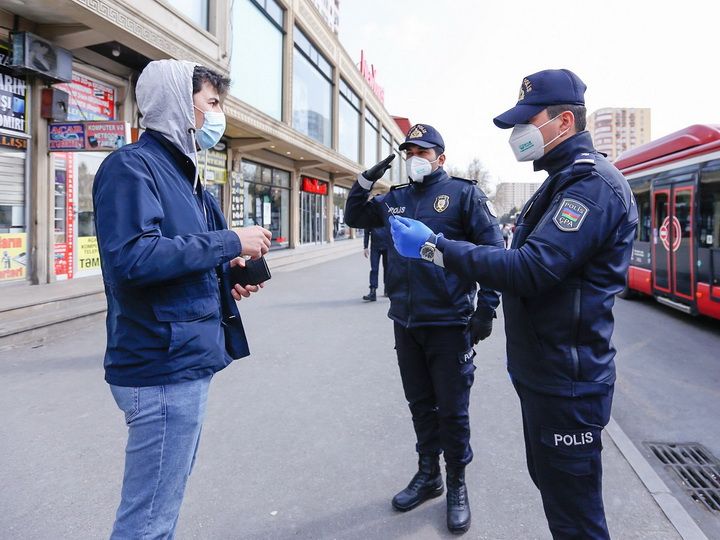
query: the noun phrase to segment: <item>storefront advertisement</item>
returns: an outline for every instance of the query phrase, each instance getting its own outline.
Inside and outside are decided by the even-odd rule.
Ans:
[[[27,150],[28,140],[24,138],[7,136],[5,135],[0,135],[0,146],[14,149],[19,150]]]
[[[8,49],[4,46],[0,45],[0,128],[14,133],[23,134],[27,132],[26,119],[26,101],[28,89],[25,80],[16,76],[8,67],[10,60]]]
[[[130,133],[129,124],[124,122],[110,122],[89,122],[53,123],[48,126],[48,150],[53,151],[101,151],[105,152],[114,150],[123,146],[128,142]]]
[[[233,171],[231,174],[231,191],[230,210],[229,223],[231,228],[236,228],[244,226],[244,181],[242,175],[238,172]]]
[[[19,279],[24,279],[26,275],[27,256],[26,241],[26,234],[0,234],[0,281],[5,281]]]
[[[60,124],[50,124],[48,128],[48,149],[51,151],[71,151],[82,150],[85,145],[85,131],[83,123],[64,123]]]
[[[90,236],[88,237],[78,237],[78,271],[84,271],[92,269],[99,269],[100,265],[99,250],[96,236]]]
[[[68,108],[67,120],[98,121],[115,119],[115,98],[116,92],[114,88],[95,79],[73,72],[73,79],[71,83],[63,83],[55,85],[55,87],[68,93],[70,97]]]
[[[89,122],[85,124],[85,148],[89,150],[114,150],[125,145],[127,141],[127,125],[123,122]]]

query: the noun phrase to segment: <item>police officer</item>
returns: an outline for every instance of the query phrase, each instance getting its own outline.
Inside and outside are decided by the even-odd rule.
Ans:
[[[370,259],[371,270],[369,275],[370,289],[368,295],[363,296],[363,301],[377,301],[377,296],[378,281],[380,260],[382,259],[383,273],[383,282],[386,289],[387,288],[388,243],[389,239],[389,232],[385,226],[370,229],[366,228],[364,231],[364,256]],[[387,295],[387,290],[384,291]]]
[[[615,294],[623,289],[637,221],[637,211],[628,183],[616,168],[593,148],[591,137],[585,129],[584,84],[573,72],[564,69],[542,71],[523,78],[517,105],[494,119],[499,128],[514,128],[509,142],[518,161],[533,161],[534,170],[546,170],[550,175],[520,214],[510,250],[474,245],[431,232],[435,225],[398,217],[391,226],[395,248],[404,256],[432,260],[460,279],[471,279],[502,292],[506,326],[508,369],[521,403],[529,475],[540,490],[549,526],[554,538],[609,539],[602,498],[601,430],[609,421],[615,378],[612,308]]]
[[[447,273],[428,261],[415,261],[400,257],[391,247],[386,287],[390,300],[389,316],[394,322],[395,343],[401,377],[416,433],[420,467],[408,486],[393,498],[392,506],[399,511],[409,511],[429,498],[440,496],[444,490],[438,455],[443,452],[447,471],[447,525],[452,532],[464,532],[469,528],[471,517],[464,475],[465,466],[472,460],[468,411],[469,397],[475,370],[473,345],[490,335],[500,295],[488,288],[478,289],[474,279]],[[443,170],[445,145],[439,132],[427,124],[417,124],[410,129],[400,149],[406,152],[409,183],[393,186],[389,193],[368,200],[368,192],[390,166],[393,154],[361,174],[351,190],[346,205],[346,221],[350,226],[361,228],[388,226],[392,216],[412,216],[430,224],[449,238],[494,246],[503,246],[494,210],[483,193],[472,181],[451,177]],[[477,306],[472,305],[477,291]]]

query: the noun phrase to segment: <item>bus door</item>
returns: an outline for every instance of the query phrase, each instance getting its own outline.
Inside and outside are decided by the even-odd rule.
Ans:
[[[693,223],[696,186],[694,182],[682,182],[656,189],[653,194],[653,224],[652,255],[653,284],[654,292],[687,305],[694,305],[695,297],[695,257]]]

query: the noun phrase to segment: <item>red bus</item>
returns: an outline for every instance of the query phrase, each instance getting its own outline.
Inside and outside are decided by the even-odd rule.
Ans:
[[[720,125],[694,125],[623,153],[615,163],[630,183],[638,207],[639,221],[627,278],[627,287],[620,296],[627,297],[637,293],[653,296],[659,302],[693,315],[705,315],[720,319]]]

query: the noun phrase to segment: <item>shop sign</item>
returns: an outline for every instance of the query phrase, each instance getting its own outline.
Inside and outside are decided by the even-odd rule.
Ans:
[[[377,74],[374,64],[369,66],[362,50],[361,51],[360,72],[370,86],[373,93],[377,96],[381,103],[384,103],[384,88],[379,85],[376,80]]]
[[[328,184],[319,180],[315,178],[306,177],[302,177],[302,191],[322,195],[327,195],[328,191]]]
[[[198,165],[199,173],[207,182],[218,184],[224,184],[227,180],[227,153],[210,149],[198,155]],[[207,163],[207,171],[204,169]]]
[[[26,242],[26,233],[18,234],[0,234],[0,281],[2,281],[25,278],[26,274],[27,257]]]
[[[7,67],[10,62],[10,56],[7,48],[0,46],[0,128],[17,133],[26,133],[26,120],[25,113],[26,107],[27,85],[24,79],[16,77],[12,71]]]
[[[78,237],[78,271],[83,271],[93,269],[100,269],[100,264],[99,251],[97,239],[94,235],[87,237]]]
[[[100,121],[115,120],[115,89],[95,79],[73,72],[71,83],[62,83],[54,86],[68,93],[70,97],[68,107],[68,120]]]
[[[128,140],[128,124],[124,122],[75,122],[71,123],[51,123],[48,128],[48,150],[53,151],[112,151],[125,145]]]
[[[0,135],[0,146],[5,147],[13,148],[19,150],[27,150],[28,140],[24,138],[16,137],[12,137],[4,135]]]
[[[85,149],[89,150],[100,151],[114,150],[123,146],[127,143],[126,134],[126,123],[122,122],[89,122],[85,124]]]
[[[242,174],[233,170],[230,174],[231,184],[230,209],[230,228],[235,228],[242,227],[244,223],[244,180]]]
[[[48,128],[48,149],[51,151],[60,151],[83,150],[85,146],[85,136],[84,125],[81,123],[62,123],[60,124],[50,124]]]

